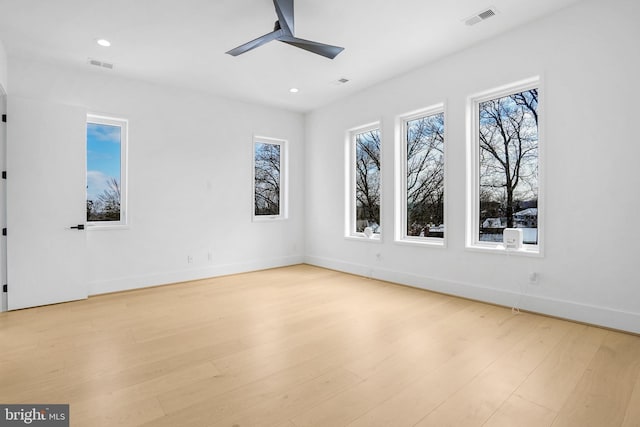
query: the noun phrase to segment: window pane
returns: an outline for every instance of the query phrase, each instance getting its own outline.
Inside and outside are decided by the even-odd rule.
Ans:
[[[538,89],[533,89],[479,103],[479,241],[501,241],[504,228],[523,228],[524,244],[538,244],[538,111]]]
[[[380,233],[380,132],[378,128],[370,131],[355,134],[355,159],[356,163],[355,167],[356,177],[355,181],[356,185],[355,200],[356,219],[355,232],[363,232],[366,227],[370,227],[375,234]]]
[[[254,213],[256,216],[267,215],[269,216],[280,215],[281,161],[281,145],[261,142],[255,142],[255,174],[254,183],[255,187],[254,202]]]
[[[87,221],[120,221],[121,213],[121,155],[122,129],[118,126],[88,122],[87,127]]]
[[[407,205],[406,230],[407,236],[444,238],[444,112],[411,120],[406,122],[406,180],[406,201]]]

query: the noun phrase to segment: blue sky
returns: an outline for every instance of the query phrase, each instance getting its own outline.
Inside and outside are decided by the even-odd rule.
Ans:
[[[87,196],[88,200],[92,200],[105,189],[107,180],[112,177],[117,179],[120,184],[121,168],[121,127],[115,126],[92,123],[87,123]]]

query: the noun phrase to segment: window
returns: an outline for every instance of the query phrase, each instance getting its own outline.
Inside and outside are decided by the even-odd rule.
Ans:
[[[86,148],[87,158],[86,205],[88,225],[126,225],[126,181],[126,166],[127,120],[91,115],[87,115],[87,144]]]
[[[284,194],[284,175],[285,141],[266,138],[255,138],[254,143],[254,219],[277,219],[286,217]]]
[[[380,146],[381,135],[379,125],[376,124],[354,130],[349,133],[349,143],[350,153],[349,157],[350,185],[350,199],[348,205],[350,210],[347,235],[351,236],[379,238],[381,230],[380,212],[381,200],[381,179]]]
[[[401,176],[400,195],[402,195],[398,205],[400,222],[396,239],[408,242],[430,243],[444,245],[445,227],[445,129],[444,106],[440,105],[401,118],[400,159],[399,169]]]
[[[474,207],[467,212],[470,216],[467,240],[468,246],[502,249],[503,234],[504,228],[519,228],[523,231],[524,251],[539,252],[541,222],[539,157],[540,153],[539,128],[539,80],[538,78],[472,98],[471,103],[473,110],[471,127],[470,148],[473,175],[469,185],[473,190],[469,202]]]

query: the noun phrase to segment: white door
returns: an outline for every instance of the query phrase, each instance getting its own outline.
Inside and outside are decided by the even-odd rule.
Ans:
[[[17,97],[9,95],[7,101],[7,248],[8,304],[9,310],[81,299],[88,297],[88,286],[86,274],[86,231],[70,227],[84,224],[86,217],[86,111],[80,108]]]

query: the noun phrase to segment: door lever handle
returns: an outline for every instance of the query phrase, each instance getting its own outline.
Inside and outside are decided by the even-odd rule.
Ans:
[[[85,225],[83,224],[79,224],[76,226],[71,226],[70,229],[84,230],[85,229]]]

